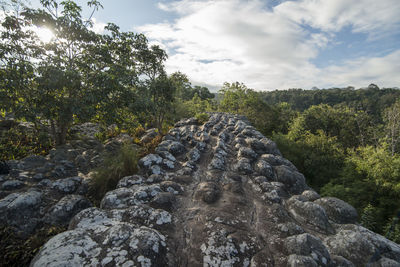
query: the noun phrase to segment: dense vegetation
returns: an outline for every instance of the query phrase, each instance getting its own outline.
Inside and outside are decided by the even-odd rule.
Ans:
[[[293,162],[306,177],[308,184],[323,195],[336,196],[354,205],[358,211],[363,225],[382,234],[386,234],[397,211],[400,207],[400,100],[400,90],[388,88],[381,89],[374,85],[358,90],[352,88],[321,90],[308,90],[294,89],[285,91],[257,92],[240,83],[225,83],[219,92],[219,101],[206,87],[192,86],[185,74],[178,72],[168,75],[163,67],[168,55],[159,46],[150,46],[145,36],[131,32],[122,32],[116,24],[108,24],[104,33],[95,33],[91,28],[91,18],[82,19],[81,8],[72,1],[41,0],[42,9],[31,9],[22,5],[20,1],[13,0],[9,6],[4,6],[6,16],[2,23],[0,47],[0,109],[3,118],[13,117],[17,120],[32,123],[35,133],[23,134],[12,128],[4,136],[15,133],[8,142],[4,137],[0,145],[1,159],[19,158],[31,153],[45,153],[53,145],[61,145],[67,142],[70,127],[75,124],[89,121],[101,124],[106,129],[108,125],[115,124],[120,132],[126,132],[137,138],[137,133],[154,126],[161,133],[165,133],[173,122],[181,118],[195,116],[200,120],[207,120],[206,111],[219,111],[243,114],[264,134],[276,141],[284,156]],[[120,160],[114,169],[99,171],[99,181],[111,172],[118,178],[124,175],[124,160]],[[46,27],[54,33],[53,39],[46,43],[39,39],[34,29]],[[397,225],[390,237],[400,243],[400,229]],[[92,0],[87,3],[95,11],[102,7],[98,1]],[[138,158],[134,152],[125,151],[129,155]],[[44,135],[50,131],[51,140]],[[100,140],[106,138],[106,134],[99,136]],[[99,182],[99,191],[105,191]]]
[[[380,89],[374,85],[361,89],[294,90],[267,92],[256,92],[239,83],[224,85],[220,92],[223,96],[218,108],[223,111],[243,113],[261,131],[275,141],[285,157],[292,161],[305,176],[309,185],[324,196],[335,196],[352,204],[359,212],[361,224],[396,241],[400,243],[399,226],[391,230],[392,221],[400,207],[400,126],[400,89]]]

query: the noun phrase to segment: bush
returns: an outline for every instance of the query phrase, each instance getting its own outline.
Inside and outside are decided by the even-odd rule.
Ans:
[[[115,189],[118,182],[123,177],[135,174],[138,170],[137,163],[139,159],[139,154],[137,149],[130,144],[124,144],[121,148],[117,153],[110,154],[105,157],[104,162],[101,167],[95,170],[90,183],[89,188],[89,196],[92,201],[97,206],[101,200],[106,193],[111,190]]]
[[[385,232],[387,238],[399,244],[400,244],[400,227],[399,218],[391,218],[387,223],[384,228],[384,232]]]
[[[1,131],[0,140],[0,161],[13,160],[17,160],[28,156],[33,154],[40,155],[47,155],[52,147],[52,144],[50,136],[44,132],[28,131],[23,131],[16,126],[4,131]]]
[[[145,144],[143,144],[142,148],[139,155],[142,157],[149,154],[154,153],[155,149],[162,140],[162,136],[160,135],[158,135],[155,137],[149,142]]]
[[[198,121],[198,122],[202,124],[208,121],[209,117],[210,116],[206,113],[199,113],[195,115],[195,117]]]

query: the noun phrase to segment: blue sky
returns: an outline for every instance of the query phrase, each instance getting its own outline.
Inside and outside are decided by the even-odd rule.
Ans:
[[[314,86],[321,88],[353,86],[362,87],[374,82],[382,87],[400,87],[400,0],[302,0],[294,1],[272,0],[186,0],[177,1],[157,0],[102,0],[104,8],[95,14],[96,24],[99,30],[107,22],[114,22],[127,31],[143,32],[154,43],[158,44],[166,50],[169,56],[166,66],[168,72],[180,71],[188,75],[193,84],[199,84],[218,89],[224,81],[231,82],[238,81],[258,90],[297,88],[309,89]],[[78,0],[78,4],[84,6],[86,1]],[[31,1],[36,6],[37,0]]]

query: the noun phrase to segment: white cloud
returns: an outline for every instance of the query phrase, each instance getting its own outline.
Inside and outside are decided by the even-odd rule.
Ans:
[[[98,22],[96,18],[92,18],[91,21],[92,19],[93,26],[91,28],[94,32],[99,34],[104,32],[105,29],[104,29],[107,24],[99,21]]]
[[[346,26],[351,26],[354,32],[360,32],[369,34],[372,38],[383,33],[393,33],[393,31],[399,32],[400,28],[400,1],[396,0],[383,0],[379,1],[375,0],[304,0],[299,2],[289,1],[285,2],[275,7],[275,12],[292,19],[297,22],[306,24],[325,31],[339,31]]]
[[[349,81],[353,81],[353,84],[359,86],[365,86],[371,83],[371,82],[377,84],[382,87],[398,87],[400,83],[400,78],[398,74],[400,71],[400,49],[382,57],[375,57],[367,58],[365,57],[354,60],[347,61],[342,65],[329,67],[323,70],[322,76],[330,83],[330,86],[345,86],[349,85]],[[320,81],[322,84],[322,77]],[[329,84],[325,85],[329,87]]]
[[[304,0],[295,2],[291,1],[284,2],[272,8],[266,8],[265,1],[257,0],[183,0],[157,6],[163,10],[177,13],[178,17],[173,23],[148,24],[135,29],[144,32],[150,39],[163,44],[169,55],[166,65],[169,72],[180,70],[188,75],[194,83],[207,84],[212,87],[221,86],[223,82],[241,81],[250,87],[261,90],[278,88],[301,87],[305,88],[341,85],[363,86],[373,81],[382,84],[398,85],[400,81],[394,73],[400,69],[395,59],[400,58],[397,52],[382,58],[362,58],[320,70],[310,62],[318,56],[321,50],[332,44],[335,33],[349,25],[354,32],[368,33],[372,39],[398,29],[400,18],[400,1],[396,0],[375,1],[367,0],[354,1],[346,0]],[[320,30],[316,32],[308,30],[303,26],[310,26]]]

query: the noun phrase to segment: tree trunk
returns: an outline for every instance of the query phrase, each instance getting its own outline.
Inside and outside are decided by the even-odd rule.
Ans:
[[[56,127],[53,121],[51,123],[52,133],[55,143],[56,147],[59,146],[64,145],[66,142],[66,138],[69,127],[69,123],[61,122],[57,122],[57,126]]]

